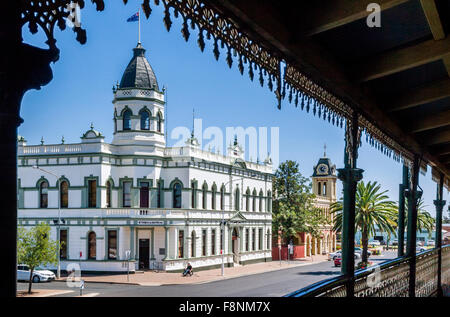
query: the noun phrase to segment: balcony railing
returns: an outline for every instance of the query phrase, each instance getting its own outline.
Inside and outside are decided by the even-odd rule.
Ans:
[[[409,293],[410,263],[412,258],[408,257],[401,257],[390,261],[387,261],[377,266],[372,267],[355,272],[354,281],[354,291],[355,297],[408,297]],[[438,260],[439,248],[435,248],[415,255],[416,263],[415,286],[415,297],[426,297],[435,296],[438,292]],[[286,297],[347,297],[347,288],[350,278],[342,275],[337,277],[329,279],[316,283],[287,295]],[[450,244],[441,248],[441,258],[442,264],[441,273],[441,283],[442,291],[445,296],[450,296]]]

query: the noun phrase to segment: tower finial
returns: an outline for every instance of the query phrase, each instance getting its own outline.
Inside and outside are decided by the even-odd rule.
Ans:
[[[195,108],[193,108],[192,119],[192,126],[191,135],[193,138],[194,134],[194,129],[195,113]]]
[[[93,122],[91,122],[90,129],[93,130],[94,128]]]
[[[325,142],[324,147],[324,157],[326,157],[326,149],[327,147]]]

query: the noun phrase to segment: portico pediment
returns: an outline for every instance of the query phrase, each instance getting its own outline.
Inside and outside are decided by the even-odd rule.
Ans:
[[[228,222],[231,225],[236,225],[247,222],[247,218],[239,211],[237,211],[230,219]]]

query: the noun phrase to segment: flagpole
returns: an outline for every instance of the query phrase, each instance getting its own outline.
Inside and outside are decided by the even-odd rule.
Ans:
[[[138,35],[138,41],[139,45],[141,43],[140,38],[140,8],[138,11],[138,26],[139,30]]]

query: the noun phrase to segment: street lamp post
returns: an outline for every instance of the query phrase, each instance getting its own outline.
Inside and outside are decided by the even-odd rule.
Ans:
[[[37,169],[54,176],[58,179],[57,180],[56,184],[58,189],[58,219],[57,238],[57,277],[59,280],[61,276],[60,259],[60,234],[61,214],[61,203],[60,188],[59,184],[60,176],[41,168],[36,165],[32,168]]]
[[[224,276],[224,254],[225,236],[225,221],[224,216],[225,208],[223,208],[222,211],[222,220],[221,224],[222,232],[222,236],[221,255],[222,259],[221,270],[221,275]],[[239,178],[241,179],[231,180],[223,185],[224,187],[228,184],[230,184],[234,181],[238,181],[241,180],[242,182],[242,189],[243,187],[243,177]],[[232,192],[230,189],[230,194],[231,196]],[[228,206],[230,207],[233,205],[231,204]]]

